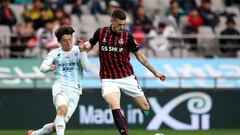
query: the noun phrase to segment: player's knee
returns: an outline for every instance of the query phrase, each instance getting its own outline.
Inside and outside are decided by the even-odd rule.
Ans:
[[[112,108],[110,109],[119,109],[120,108],[120,104],[119,101],[115,100],[109,100],[107,101],[108,105]]]
[[[105,100],[111,108],[112,109],[119,109],[120,107],[120,100],[117,99],[119,98],[113,98],[109,97],[111,98],[108,97],[104,97]]]
[[[57,115],[61,115],[65,116],[67,112],[68,108],[67,105],[62,105],[58,107],[57,111]]]
[[[120,104],[111,102],[110,101],[109,105],[111,108],[112,109],[119,109],[120,108]]]
[[[147,111],[151,110],[150,109],[150,106],[148,102],[147,102],[143,104],[142,109],[142,110]]]

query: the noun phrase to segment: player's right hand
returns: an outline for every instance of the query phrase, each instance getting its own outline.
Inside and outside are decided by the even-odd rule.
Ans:
[[[79,45],[80,52],[86,51],[85,50],[85,46],[83,41],[81,39]]]
[[[164,80],[165,82],[166,76],[165,75],[159,72],[157,72],[153,74],[163,82]]]
[[[57,68],[57,66],[55,65],[51,65],[49,69],[49,71],[55,71]]]
[[[83,43],[84,45],[85,51],[89,52],[90,51],[92,47],[90,43],[88,42],[90,41],[87,41]]]

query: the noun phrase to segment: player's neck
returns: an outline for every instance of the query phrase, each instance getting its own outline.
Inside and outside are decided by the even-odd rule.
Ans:
[[[69,53],[71,50],[72,49],[68,50],[64,50],[62,47],[62,51],[66,53]]]
[[[112,28],[112,24],[110,27],[110,32],[120,35],[118,34],[122,34],[117,32]]]

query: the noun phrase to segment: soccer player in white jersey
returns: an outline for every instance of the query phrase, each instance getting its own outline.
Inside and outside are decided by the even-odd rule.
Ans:
[[[71,26],[61,26],[55,31],[55,35],[57,39],[61,46],[61,48],[53,49],[48,55],[43,62],[40,68],[41,72],[55,71],[56,80],[52,87],[53,102],[56,108],[56,117],[54,122],[46,124],[40,129],[34,131],[32,130],[28,131],[28,135],[42,135],[49,134],[55,131],[57,135],[64,135],[66,124],[71,117],[77,107],[80,96],[82,93],[83,71],[90,71],[90,63],[88,59],[87,54],[82,45],[82,42],[80,42],[79,46],[73,46],[72,42],[74,30]]]

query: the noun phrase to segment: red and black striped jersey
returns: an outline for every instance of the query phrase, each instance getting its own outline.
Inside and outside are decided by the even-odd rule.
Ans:
[[[123,78],[134,74],[133,68],[130,62],[130,55],[129,57],[130,52],[134,52],[133,53],[138,51],[138,46],[136,43],[132,34],[125,30],[120,34],[118,34],[112,31],[111,26],[109,27],[105,27],[97,29],[93,36],[89,41],[91,45],[95,45],[98,41],[99,45],[99,49],[100,69],[100,78],[103,79],[114,79]]]

